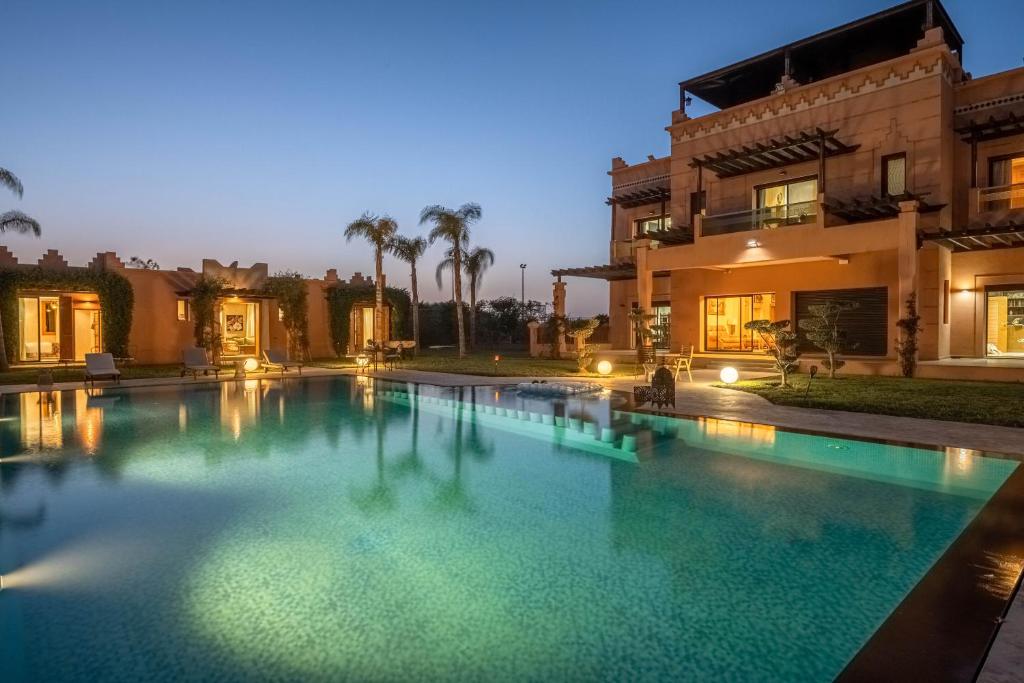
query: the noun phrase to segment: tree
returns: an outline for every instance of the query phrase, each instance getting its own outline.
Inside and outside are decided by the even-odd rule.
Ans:
[[[921,329],[919,325],[921,318],[917,311],[916,304],[916,293],[911,292],[905,303],[906,309],[906,316],[898,320],[896,324],[902,334],[896,343],[897,352],[902,376],[909,378],[913,376],[916,370],[918,346],[917,336]]]
[[[839,320],[842,313],[859,308],[859,303],[855,301],[843,300],[827,300],[826,303],[808,306],[808,311],[812,317],[799,320],[799,326],[808,341],[815,346],[825,352],[827,357],[824,363],[829,372],[829,377],[834,379],[837,371],[846,364],[838,358],[840,352],[855,346],[847,346],[846,331],[839,328]]]
[[[375,261],[375,282],[374,341],[382,343],[387,335],[384,324],[384,293],[383,270],[383,254],[390,249],[391,243],[397,231],[398,226],[395,220],[387,216],[379,217],[367,212],[346,227],[345,232],[346,241],[350,241],[357,236],[366,240],[374,247]]]
[[[421,211],[420,224],[432,223],[433,227],[428,237],[431,244],[439,240],[445,241],[451,245],[451,254],[453,261],[454,294],[457,318],[459,358],[465,357],[466,349],[464,318],[462,307],[462,286],[461,277],[463,252],[469,244],[469,225],[482,217],[482,208],[476,203],[465,203],[457,211],[438,205],[427,206]]]
[[[194,323],[194,338],[197,347],[205,348],[216,363],[220,354],[221,338],[214,312],[217,299],[223,296],[228,284],[223,279],[202,275],[196,282],[192,288],[190,302],[191,313]]]
[[[32,233],[36,238],[41,235],[41,226],[36,220],[21,212],[11,210],[0,215],[0,233],[12,232],[22,234]],[[0,167],[0,184],[9,189],[20,198],[23,196],[23,186],[20,180],[9,170]],[[4,342],[2,319],[0,319],[0,371],[7,371],[9,367]]]
[[[470,281],[470,340],[469,345],[472,350],[476,345],[476,332],[477,310],[476,301],[477,291],[484,273],[494,262],[494,254],[490,249],[477,246],[470,250],[465,256],[463,267]]]
[[[768,320],[754,320],[745,324],[744,328],[758,333],[767,348],[769,354],[773,359],[780,374],[780,385],[788,388],[788,375],[797,369],[800,352],[797,347],[797,334],[790,329],[790,320],[782,320],[773,322]]]
[[[427,241],[421,237],[410,238],[402,236],[398,236],[393,239],[391,246],[392,253],[399,259],[409,264],[411,269],[412,322],[413,326],[413,338],[415,343],[414,354],[418,354],[420,343],[419,320],[419,307],[417,273],[416,264],[423,255],[428,245]]]
[[[126,267],[147,270],[159,270],[159,265],[154,259],[143,259],[137,256],[131,256]]]

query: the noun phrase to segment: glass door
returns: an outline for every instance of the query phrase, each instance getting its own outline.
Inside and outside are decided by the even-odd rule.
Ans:
[[[19,360],[26,362],[57,362],[61,357],[60,334],[60,298],[52,296],[23,296],[18,298],[19,324]]]
[[[1024,285],[1016,286],[1000,286],[986,291],[986,357],[1024,357]]]
[[[752,331],[745,328],[746,324],[753,320],[765,319],[773,320],[775,312],[775,295],[771,293],[705,297],[705,350],[725,352],[751,352],[764,350],[763,341]]]

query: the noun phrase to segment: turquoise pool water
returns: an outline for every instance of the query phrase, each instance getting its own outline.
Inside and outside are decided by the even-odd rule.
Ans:
[[[960,451],[941,452],[812,436],[722,421],[669,419],[625,413],[616,395],[569,401],[525,398],[506,388],[448,389],[336,378],[215,384],[167,388],[3,396],[0,408],[0,667],[4,681],[222,680],[689,680],[827,681],[837,674],[1003,483],[1017,463]]]

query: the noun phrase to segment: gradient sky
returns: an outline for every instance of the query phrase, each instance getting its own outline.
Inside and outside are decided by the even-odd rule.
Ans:
[[[6,0],[2,12],[6,47],[0,115],[0,164],[18,174],[26,188],[24,200],[0,194],[0,209],[19,208],[43,222],[43,239],[6,234],[2,241],[24,261],[33,262],[46,248],[57,248],[74,264],[84,264],[100,249],[155,259],[164,267],[198,267],[203,256],[248,265],[256,260],[316,277],[332,266],[342,275],[373,270],[368,246],[343,241],[343,227],[365,210],[393,215],[406,234],[426,234],[416,221],[423,205],[479,202],[485,215],[472,234],[473,242],[493,248],[498,259],[484,281],[482,296],[519,295],[519,263],[527,262],[527,297],[550,301],[550,268],[607,263],[609,159],[620,155],[632,163],[670,151],[666,126],[678,101],[678,81],[893,5],[893,0],[733,2],[386,2],[66,2]],[[947,0],[946,6],[966,39],[966,67],[977,76],[1022,65],[1022,0]],[[567,303],[576,315],[607,311],[606,283],[570,278]],[[447,298],[431,281],[441,247],[426,255],[423,299]],[[407,267],[386,260],[390,284],[408,285]]]

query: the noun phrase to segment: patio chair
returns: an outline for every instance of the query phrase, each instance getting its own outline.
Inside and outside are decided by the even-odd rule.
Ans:
[[[656,348],[645,346],[638,349],[634,367],[633,377],[638,377],[642,370],[644,375],[645,381],[649,381],[652,374],[657,367],[658,362]]]
[[[210,362],[205,348],[199,347],[188,347],[183,350],[183,363],[181,371],[181,378],[191,371],[195,380],[200,370],[205,376],[212,372],[218,378],[221,367]]]
[[[86,353],[85,358],[84,383],[89,383],[94,387],[96,379],[112,379],[119,384],[121,373],[115,366],[113,357],[111,353]]]
[[[694,345],[685,345],[680,348],[679,354],[675,359],[673,363],[673,379],[677,381],[681,370],[685,370],[691,383],[693,380],[691,369],[694,350]]]
[[[263,358],[263,366],[266,373],[271,369],[280,370],[282,376],[291,368],[297,369],[299,375],[301,375],[303,363],[295,361],[288,361],[286,353],[280,350],[266,349],[262,352]]]

